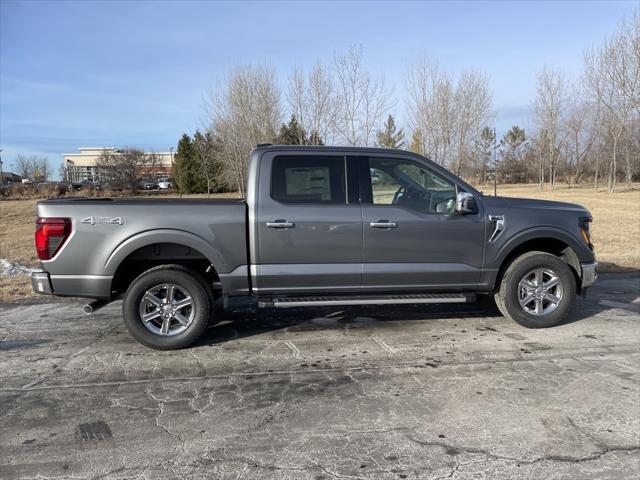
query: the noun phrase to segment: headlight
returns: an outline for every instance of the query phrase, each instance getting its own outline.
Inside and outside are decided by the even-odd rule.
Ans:
[[[585,217],[580,219],[579,228],[580,228],[580,232],[584,240],[587,244],[590,249],[593,250],[593,245],[591,241],[590,226],[592,219],[589,217]]]

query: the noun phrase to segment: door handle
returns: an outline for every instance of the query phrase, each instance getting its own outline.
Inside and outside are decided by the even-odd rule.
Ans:
[[[370,222],[370,227],[373,228],[385,228],[387,229],[392,228],[396,228],[398,223],[394,222],[390,222],[387,220],[381,220],[377,222]]]
[[[267,222],[266,225],[269,228],[285,229],[290,228],[294,228],[296,223],[283,220],[278,220],[274,222]]]

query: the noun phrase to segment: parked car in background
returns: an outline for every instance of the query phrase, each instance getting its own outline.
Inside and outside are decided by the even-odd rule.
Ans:
[[[158,184],[154,181],[143,181],[142,184],[142,189],[145,190],[157,190],[158,188]]]
[[[158,188],[162,190],[167,190],[172,188],[172,185],[170,181],[168,180],[163,180],[158,183]]]
[[[122,187],[120,184],[116,183],[108,182],[106,182],[101,184],[101,190],[103,191],[120,192],[122,191]]]

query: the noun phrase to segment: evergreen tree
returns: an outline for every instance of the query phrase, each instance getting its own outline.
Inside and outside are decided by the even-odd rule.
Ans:
[[[493,163],[493,157],[496,139],[495,129],[486,125],[482,130],[479,137],[478,143],[480,158],[480,168],[478,174],[478,180],[482,185],[487,179],[487,174]],[[493,169],[497,166],[493,165]],[[477,167],[473,169],[477,171]]]
[[[527,165],[523,164],[522,150],[527,141],[525,130],[515,125],[504,135],[500,142],[503,149],[501,159],[498,169],[502,178],[506,181],[511,182],[519,182],[526,181],[527,171]]]
[[[526,140],[525,130],[515,125],[505,134],[500,144],[507,146],[511,151],[515,152]]]
[[[288,123],[289,124],[282,124],[279,134],[276,140],[278,144],[287,145],[308,145],[310,144],[305,131],[298,121],[295,115],[292,115]]]
[[[174,163],[172,175],[172,179],[180,194],[187,193],[194,193],[199,190],[198,185],[199,181],[199,177],[197,173],[196,154],[194,144],[192,139],[189,135],[185,133],[178,142],[178,146],[174,158]]]
[[[377,143],[379,147],[399,149],[403,148],[405,143],[404,138],[404,129],[397,130],[393,116],[389,113],[387,120],[384,125],[382,131],[377,132]]]

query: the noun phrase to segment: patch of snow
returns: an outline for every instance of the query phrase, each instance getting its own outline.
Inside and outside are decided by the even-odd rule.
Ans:
[[[9,261],[8,259],[0,259],[0,277],[14,277],[20,275],[26,275],[30,274],[34,271],[39,270],[36,268],[32,268],[24,266],[16,262]]]

